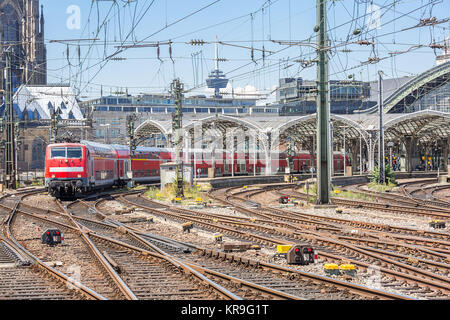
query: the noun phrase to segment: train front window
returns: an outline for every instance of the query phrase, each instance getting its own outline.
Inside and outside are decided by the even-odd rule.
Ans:
[[[56,147],[52,148],[51,149],[51,158],[65,158],[66,156],[66,148]]]
[[[69,158],[74,159],[72,158],[78,159],[82,158],[82,148],[80,147],[68,147],[67,150],[67,158]]]
[[[52,148],[51,149],[51,158],[55,159],[59,158],[80,159],[82,158],[82,148],[80,147],[54,147]]]

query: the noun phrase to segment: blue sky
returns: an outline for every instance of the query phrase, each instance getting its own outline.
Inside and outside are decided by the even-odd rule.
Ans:
[[[48,60],[48,82],[68,82],[80,92],[80,97],[99,97],[101,85],[104,94],[127,88],[129,93],[136,94],[143,92],[161,93],[166,91],[174,77],[180,77],[192,94],[205,93],[200,84],[214,67],[214,43],[216,35],[221,42],[254,48],[254,63],[249,49],[219,45],[219,56],[228,60],[220,63],[220,67],[232,81],[236,93],[246,86],[246,92],[268,93],[277,85],[279,77],[301,77],[314,80],[316,71],[314,66],[303,69],[298,61],[315,59],[314,48],[303,46],[287,46],[272,42],[271,40],[315,41],[313,28],[316,23],[316,0],[197,0],[193,1],[177,0],[123,0],[114,5],[113,1],[61,0],[41,0],[45,13]],[[428,5],[429,1],[417,0],[383,1],[373,1],[380,9],[380,28],[369,29],[370,17],[377,18],[376,12],[368,15],[367,10],[372,2],[365,0],[354,1],[343,0],[328,2],[328,26],[332,49],[329,72],[331,79],[343,79],[354,73],[356,80],[375,80],[378,69],[383,70],[388,78],[421,73],[435,64],[435,54],[441,54],[440,50],[416,46],[441,41],[449,35],[449,22],[433,26],[414,28],[422,19],[435,17],[439,20],[449,18],[450,0],[432,1],[435,5]],[[145,39],[143,43],[172,41],[172,53],[174,62],[170,59],[168,45],[160,45],[160,62],[154,47],[128,49],[114,56],[128,60],[105,62],[105,58],[117,51],[120,44],[139,43]],[[76,22],[73,10],[68,13],[68,8],[74,5],[80,9],[80,29],[74,24],[69,29],[67,22]],[[55,43],[50,40],[81,39],[98,38],[98,41],[88,41]],[[193,39],[201,39],[210,43],[203,46],[192,46],[185,43]],[[375,45],[363,46],[347,42],[375,39]],[[361,64],[374,57],[382,58],[378,64]],[[263,45],[265,49],[276,53],[271,55],[267,52],[263,63],[261,50]],[[357,27],[363,31],[359,37],[351,35]],[[139,22],[132,31],[133,21]],[[67,59],[67,44],[69,44],[69,59]],[[78,45],[80,45],[80,60],[78,56]]]

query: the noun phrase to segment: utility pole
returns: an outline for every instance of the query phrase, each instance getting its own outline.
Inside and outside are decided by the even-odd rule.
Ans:
[[[382,89],[382,72],[383,74],[382,70],[378,71],[379,79],[378,87],[379,91],[378,103],[379,107],[379,183],[381,184],[385,184],[385,176],[384,153],[384,139],[383,116],[383,112]]]
[[[9,50],[5,52],[6,59],[5,78],[6,90],[5,95],[6,117],[6,166],[5,164],[6,172],[5,183],[6,187],[12,189],[16,189],[16,154],[15,131],[15,123],[13,106],[12,85],[11,55],[11,53]]]
[[[54,110],[51,116],[51,143],[56,143],[57,136],[58,132],[58,123],[57,114]]]
[[[171,92],[173,96],[175,104],[175,110],[172,116],[172,131],[174,134],[175,158],[176,172],[177,192],[176,197],[184,197],[183,180],[183,165],[181,155],[182,151],[182,136],[181,132],[182,126],[182,101],[184,86],[179,79],[174,79],[171,85]]]
[[[318,57],[317,80],[318,95],[317,98],[317,204],[329,204],[330,201],[329,196],[330,183],[329,162],[330,144],[329,127],[329,113],[328,90],[328,60],[326,47],[328,47],[326,21],[326,0],[317,0],[317,24],[314,29],[317,34],[317,48]]]
[[[129,140],[129,144],[130,164],[129,173],[130,183],[130,187],[134,186],[133,185],[133,171],[131,166],[132,162],[131,160],[134,154],[136,147],[136,140],[134,136],[134,122],[136,119],[136,114],[132,114],[127,116],[127,127]]]
[[[22,140],[21,142],[19,138],[20,134],[20,126],[19,122],[15,122],[14,128],[15,148],[16,146],[15,155],[15,173],[16,185],[20,185],[20,178],[18,164],[18,156],[20,148],[21,144],[22,146]]]

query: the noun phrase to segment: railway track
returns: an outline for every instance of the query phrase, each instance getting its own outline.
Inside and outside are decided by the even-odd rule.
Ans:
[[[248,228],[243,227],[242,229],[235,227],[213,224],[199,220],[195,220],[192,216],[183,216],[177,208],[177,214],[173,214],[172,218],[184,221],[194,221],[203,227],[210,230],[219,231],[238,237],[264,244],[273,246],[277,244],[289,243],[292,244],[300,240],[305,241],[311,241],[311,238],[304,238],[304,232],[300,233],[295,233],[287,231],[275,230],[275,228],[266,227],[265,230],[258,232],[249,232]],[[448,290],[448,284],[439,281],[435,281],[440,275],[432,276],[428,275],[426,280],[420,278],[420,276],[404,276],[410,272],[417,274],[423,272],[419,269],[406,266],[400,262],[393,262],[396,267],[406,268],[403,273],[395,273],[391,262],[386,265],[390,268],[384,268],[383,271],[393,277],[400,278],[403,276],[402,281],[406,277],[410,281],[416,281],[424,287],[432,286],[435,291],[429,294],[435,297],[446,297]],[[348,243],[340,244],[334,241],[333,245],[340,245],[346,248],[344,250],[350,250],[358,252],[356,256],[351,257],[346,256],[349,261],[349,257],[351,261],[363,268],[368,266],[379,260],[384,261],[389,259],[382,258],[379,254],[375,254],[366,252],[362,252],[360,248],[352,247]],[[343,257],[335,255],[329,255],[324,251],[318,254],[335,260],[342,261]],[[366,256],[372,256],[365,260],[370,263],[365,263],[362,261],[358,261],[358,256],[362,254]],[[166,212],[161,210],[159,214],[172,216]],[[155,209],[149,208],[150,212],[156,214]],[[278,232],[278,237],[269,235]],[[239,225],[238,221],[235,225]]]
[[[138,292],[136,295],[130,290],[123,280],[119,277],[122,286],[116,286],[112,283],[107,284],[103,288],[101,279],[89,277],[84,280],[85,283],[102,291],[106,291],[105,296],[114,288],[118,288],[121,290],[128,288],[128,295],[121,296],[108,296],[109,298],[120,299],[128,298],[137,299],[138,297],[155,299],[159,298],[163,299],[172,298],[197,299],[217,298],[217,292],[229,299],[234,299],[238,298],[229,293],[225,290],[220,290],[213,282],[202,283],[202,285],[194,284],[197,289],[193,290],[186,289],[190,282],[193,289],[192,279],[184,279],[185,273],[191,276],[197,272],[194,269],[189,272],[180,273],[180,265],[174,263],[169,260],[163,261],[139,261],[138,257],[134,256],[128,255],[128,262],[129,267],[120,276],[128,280],[133,285],[133,289]],[[64,230],[66,235],[77,232],[78,225],[74,221],[75,226],[67,225],[60,219],[56,219],[57,213],[52,210],[47,210],[51,217],[44,216],[38,212],[44,209],[38,209],[37,212],[29,212],[18,210],[12,220],[19,219],[24,215],[27,221],[21,221],[21,225],[31,225],[29,220],[34,220],[38,221],[37,226],[40,227],[56,226]],[[89,238],[90,248],[98,253],[102,251],[102,255],[106,261],[108,266],[112,269],[114,259],[123,262],[127,255],[122,255],[123,252],[111,252],[110,249],[106,250],[102,242],[94,244]],[[90,251],[85,248],[78,248],[74,245],[70,245],[70,256],[75,254],[71,251],[76,251],[78,263],[83,264],[86,259],[82,255]],[[179,286],[178,295],[174,294],[174,290],[168,291],[166,296],[162,294],[166,285],[170,285],[170,282],[175,283]],[[91,268],[95,261],[91,260],[88,266],[83,269]],[[152,274],[152,272],[156,275],[148,280],[146,274]],[[58,257],[64,256],[59,252],[54,254]],[[84,231],[92,232],[83,225]],[[164,276],[168,279],[166,282],[161,281]],[[147,286],[141,282],[148,281]],[[169,273],[169,265],[173,270]],[[179,273],[178,279],[174,276]],[[213,291],[211,294],[211,288],[215,288]],[[36,226],[36,222],[31,223]],[[159,290],[159,294],[155,291]],[[90,226],[92,227],[93,221]]]
[[[357,247],[364,250],[366,256],[377,257],[378,260],[375,262],[381,263],[387,266],[393,262],[391,258],[395,258],[397,261],[394,262],[397,268],[402,266],[403,272],[409,273],[413,270],[407,270],[403,268],[405,267],[404,263],[408,256],[396,254],[387,251],[388,247],[386,244],[378,241],[374,241],[371,245],[375,244],[375,248],[367,247],[367,243],[368,244],[374,240],[361,239],[357,239],[353,236],[351,237],[340,237],[347,242],[352,242],[357,243],[361,242],[365,244],[365,247],[359,246]],[[432,281],[440,278],[439,282],[447,283],[448,275],[448,256],[445,255],[440,258],[444,258],[446,263],[443,263],[438,266],[442,269],[437,273],[425,275],[425,271],[422,276],[425,276]],[[336,245],[337,242],[331,241],[327,238],[319,242],[318,245],[323,244],[323,242],[335,242],[332,245]],[[435,263],[430,263],[429,269],[435,272],[437,270],[436,266],[431,266]],[[419,259],[421,263],[425,262],[425,265],[421,264],[420,268],[427,268],[424,266],[429,263],[429,261],[424,261]],[[356,258],[359,258],[361,256],[361,252],[359,252],[353,248],[352,250],[356,252]],[[248,191],[248,190],[241,193],[245,193],[254,194],[259,191]],[[247,211],[245,212],[253,211],[246,208],[238,207],[242,211]],[[322,248],[322,255],[329,252],[326,248]],[[355,254],[350,255],[346,258],[355,260]],[[377,251],[376,255],[370,254],[366,251]],[[445,291],[449,291],[448,290],[448,284],[444,284],[441,288],[447,288]],[[413,272],[417,271],[421,274],[423,272],[416,268]],[[349,246],[342,252],[344,253],[348,252]],[[381,244],[382,250],[375,249]],[[427,256],[428,257],[435,255],[435,253],[427,252],[432,254]],[[224,200],[231,198],[228,194]],[[397,246],[399,245],[395,243],[391,243],[391,245]],[[438,289],[439,285],[435,287],[438,291],[441,289]],[[372,263],[375,261],[368,259]],[[329,247],[331,245],[328,245],[325,247]],[[389,259],[386,258],[387,255]],[[385,256],[382,258],[380,257]]]
[[[61,300],[83,300],[88,298],[86,296],[74,290],[70,290],[63,282],[50,277],[45,270],[20,256],[11,244],[4,239],[0,239],[0,299],[5,300],[31,300],[29,299],[46,300],[54,299]]]
[[[290,280],[279,276],[281,271],[274,271],[277,265],[261,267],[262,261],[253,261],[232,255],[157,237],[112,220],[99,210],[99,204],[115,198],[129,206],[141,207],[150,212],[180,221],[192,221],[208,230],[219,230],[224,233],[228,232],[238,238],[244,238],[268,245],[283,243],[293,243],[299,240],[316,241],[317,247],[322,246],[321,256],[330,261],[336,261],[343,258],[352,259],[362,270],[380,259],[382,253],[376,251],[379,244],[373,241],[362,246],[356,243],[350,243],[355,239],[324,239],[318,239],[318,232],[305,232],[309,235],[304,239],[304,234],[295,232],[287,228],[292,221],[283,221],[268,211],[258,218],[232,217],[216,214],[206,214],[194,211],[153,203],[137,195],[116,196],[99,200],[93,204],[82,200],[66,204],[59,204],[61,213],[52,209],[32,208],[22,203],[18,203],[18,214],[63,227],[69,221],[69,229],[78,230],[88,238],[95,250],[99,252],[136,298],[147,299],[242,299],[315,299],[326,297],[333,299],[374,299],[406,298],[401,296],[376,293],[367,288],[357,286],[349,289],[346,282],[335,284],[325,283],[323,278],[314,280],[297,270],[289,268],[288,274],[296,270]],[[406,266],[412,273],[409,277],[398,271],[390,270],[389,264],[381,264],[382,276],[380,282],[401,292],[411,292],[423,298],[442,298],[446,293],[447,288],[437,281],[435,275],[426,277],[421,281],[428,283],[428,289],[421,285],[414,292],[409,284],[417,280],[416,269]],[[175,273],[157,283],[143,279],[143,271],[150,274],[170,274],[170,269]],[[186,278],[190,280],[187,292],[180,292],[175,284]],[[324,230],[335,231],[335,225],[316,219]],[[297,223],[306,221],[305,217],[290,215]],[[157,286],[167,280],[168,291],[165,296],[164,285]],[[357,251],[366,258],[360,259],[353,254]],[[329,250],[331,241],[339,250]],[[8,211],[9,206],[0,207],[0,218],[2,210]],[[424,269],[429,261],[419,261]],[[169,279],[179,276],[177,281],[171,283]],[[439,266],[444,275],[446,266]],[[435,252],[429,252],[425,259]],[[375,259],[367,259],[371,254]],[[384,252],[384,257],[390,256]],[[405,257],[396,257],[400,260]],[[248,267],[253,270],[244,270]]]
[[[114,274],[112,276],[99,259],[92,249],[79,234],[77,228],[69,225],[52,217],[52,219],[33,213],[17,210],[11,221],[10,228],[12,237],[25,248],[39,259],[43,261],[46,265],[51,266],[63,274],[72,274],[80,283],[98,293],[107,299],[126,299],[127,297],[115,283]],[[64,235],[64,245],[49,247],[40,242],[40,235],[46,230],[51,228],[59,228]]]
[[[295,223],[304,223],[313,226],[313,230],[324,230],[332,232],[341,232],[343,229],[349,232],[356,229],[349,229],[345,226],[361,229],[355,231],[370,232],[370,237],[374,239],[379,239],[384,238],[392,240],[398,240],[409,244],[413,244],[431,247],[434,251],[438,251],[448,253],[447,249],[450,249],[450,235],[446,233],[420,230],[416,229],[399,227],[383,224],[372,223],[364,221],[351,220],[307,213],[285,209],[264,206],[264,207],[257,211],[265,211],[275,215],[278,219]],[[238,194],[246,194],[247,199],[261,193],[271,191],[281,195],[288,195],[288,193],[283,192],[272,186],[267,189],[247,191],[239,191]],[[233,204],[228,198],[239,199],[237,195],[230,196],[228,193],[226,198],[217,198],[232,206]],[[240,207],[241,211],[251,214],[255,213],[255,210],[243,207]],[[269,216],[269,222],[271,217]]]
[[[288,294],[304,298],[313,299],[356,299],[363,297],[368,298],[374,298],[374,294],[370,289],[358,287],[350,288],[352,284],[342,282],[342,281],[335,282],[327,277],[320,277],[316,278],[312,275],[288,268],[284,268],[274,265],[266,264],[248,259],[244,259],[233,255],[197,247],[192,245],[175,241],[165,238],[158,237],[133,229],[145,239],[155,245],[169,251],[183,261],[188,263],[194,268],[200,270],[213,279],[225,281],[236,283],[240,283],[240,286],[249,287],[253,288],[263,286],[274,287]],[[395,297],[384,294],[375,297],[384,299]],[[198,254],[185,254],[187,248],[194,250]],[[290,274],[290,278],[286,279],[286,274]],[[248,298],[249,292],[244,298]],[[263,292],[263,296],[268,294]],[[297,283],[293,280],[297,279]]]
[[[429,184],[437,183],[435,180],[430,183],[420,183],[419,186],[414,186],[417,184],[406,184],[402,186],[401,190],[405,197],[416,203],[424,205],[435,210],[443,207],[446,212],[450,212],[450,202],[437,198],[432,194],[438,191],[443,190],[450,188],[450,185],[433,185],[429,186]]]
[[[0,268],[1,279],[0,284],[0,295],[1,299],[59,299],[82,300],[87,299],[102,300],[106,299],[101,295],[63,273],[45,263],[22,246],[13,236],[11,232],[11,227],[17,213],[19,205],[23,198],[36,192],[32,190],[33,191],[14,194],[14,197],[10,196],[2,197],[1,201],[9,205],[14,204],[12,208],[4,205],[1,210],[3,214],[7,213],[7,218],[2,225],[4,238],[0,237],[0,255],[3,262]]]
[[[441,219],[450,219],[450,212],[441,208],[428,206],[427,208],[420,209],[420,208],[409,206],[402,206],[394,204],[386,203],[380,203],[368,201],[346,199],[333,196],[331,200],[333,204],[343,206],[349,207],[382,211],[399,214],[410,214],[419,216],[426,217]],[[302,192],[297,189],[293,189],[285,194],[305,201],[308,199],[308,195]],[[314,198],[315,196],[309,195],[310,198]]]

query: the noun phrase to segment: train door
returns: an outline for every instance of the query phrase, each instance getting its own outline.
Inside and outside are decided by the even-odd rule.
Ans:
[[[228,174],[229,172],[229,166],[226,159],[224,159],[224,174]]]
[[[126,160],[124,164],[125,167],[124,168],[125,173],[128,180],[131,176],[131,171],[130,160]]]
[[[118,160],[112,160],[114,161],[113,166],[113,179],[116,180],[118,179],[118,164],[117,166]]]
[[[93,184],[95,183],[94,168],[94,159],[90,156],[90,152],[86,147],[87,153],[89,176],[89,182]]]
[[[123,178],[124,174],[124,170],[123,172],[124,167],[123,160],[119,160],[118,163],[118,174],[119,178]]]

